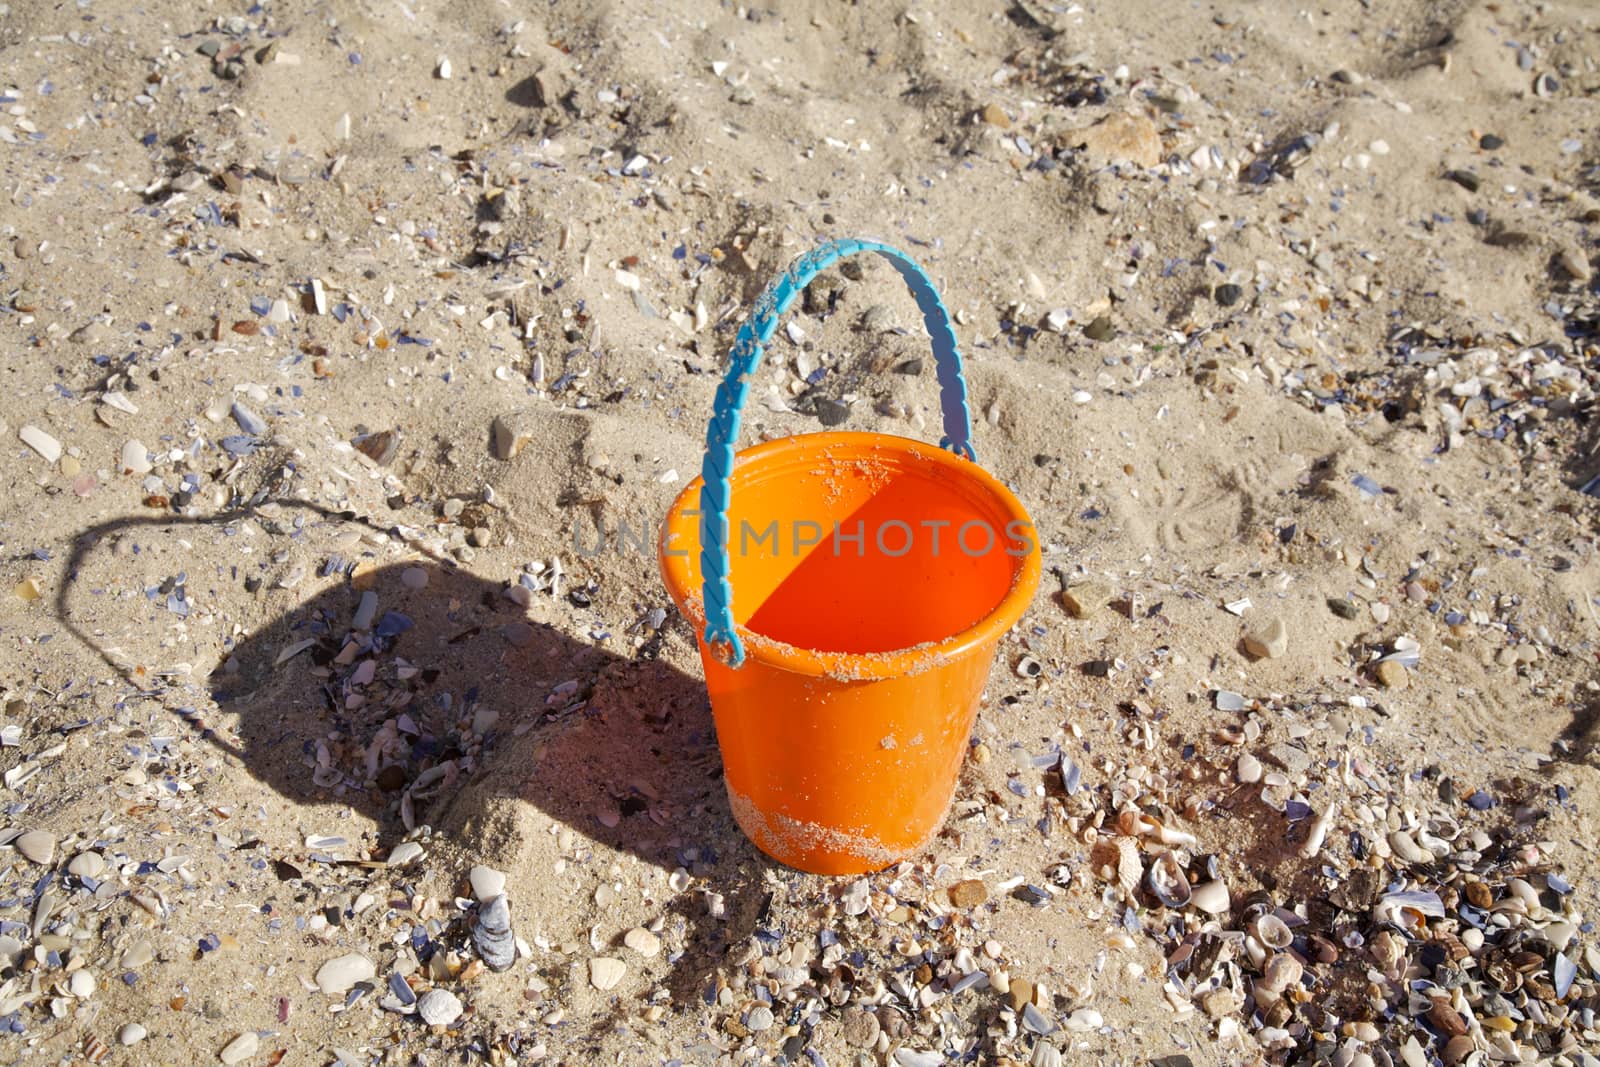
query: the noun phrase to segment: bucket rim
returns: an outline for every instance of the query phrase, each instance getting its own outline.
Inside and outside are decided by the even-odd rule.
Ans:
[[[1000,602],[976,623],[946,638],[900,649],[872,652],[842,652],[800,648],[753,630],[740,622],[734,627],[746,646],[747,656],[796,674],[850,681],[873,681],[906,676],[955,660],[998,639],[1018,621],[1032,603],[1042,572],[1041,552],[1036,532],[1029,551],[1021,558],[1010,588]],[[955,453],[912,438],[867,431],[826,431],[775,438],[737,451],[734,471],[750,462],[773,461],[800,450],[842,446],[897,450],[943,467],[956,476],[975,481],[1000,504],[1009,521],[1020,520],[1032,526],[1031,516],[1010,489],[982,466]],[[676,524],[687,524],[698,534],[697,524],[680,517],[683,511],[698,504],[703,479],[697,476],[673,500],[661,525],[658,540],[658,562],[666,589],[699,638],[705,632],[705,614],[699,586],[690,582],[689,565],[694,549],[689,545],[668,545]]]

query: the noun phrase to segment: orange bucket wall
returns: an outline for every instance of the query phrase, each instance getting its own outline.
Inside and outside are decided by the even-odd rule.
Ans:
[[[741,827],[763,851],[792,866],[817,873],[846,874],[879,869],[921,850],[937,832],[948,808],[998,640],[1024,613],[1039,583],[1040,557],[1028,515],[1009,490],[976,464],[939,448],[885,434],[833,432],[777,440],[739,452],[731,477],[728,550],[735,622],[746,647],[746,662],[733,670],[700,642],[731,807]],[[666,587],[697,633],[704,631],[696,508],[702,483],[696,478],[674,502],[662,531],[660,560]]]

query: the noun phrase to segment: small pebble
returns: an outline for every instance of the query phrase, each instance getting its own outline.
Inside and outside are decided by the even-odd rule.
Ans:
[[[1241,286],[1231,283],[1226,283],[1216,287],[1213,294],[1215,301],[1221,306],[1227,307],[1238,303],[1244,294]]]
[[[230,1066],[241,1063],[255,1055],[259,1048],[259,1039],[256,1033],[252,1031],[247,1031],[238,1035],[222,1048],[219,1054],[221,1062]]]
[[[1089,581],[1066,587],[1061,591],[1060,596],[1063,607],[1075,618],[1088,618],[1106,606],[1112,598],[1111,588],[1103,582]]]
[[[97,991],[97,982],[92,973],[82,969],[73,972],[68,982],[68,987],[72,995],[80,999],[88,999]]]
[[[1563,246],[1557,255],[1558,262],[1564,272],[1575,281],[1582,283],[1586,283],[1590,281],[1593,275],[1592,268],[1580,250],[1570,246]]]
[[[958,908],[971,908],[983,903],[988,899],[987,889],[982,879],[969,879],[953,884],[946,890],[952,905]]]
[[[375,963],[360,953],[350,953],[327,961],[318,969],[315,979],[318,988],[325,994],[331,996],[342,996],[358,983],[372,979],[376,973]]]
[[[1261,780],[1263,773],[1262,763],[1253,755],[1246,753],[1239,757],[1236,767],[1236,780],[1243,784],[1252,784]]]
[[[130,1022],[121,1027],[118,1033],[118,1042],[124,1046],[132,1046],[143,1040],[148,1034],[147,1027],[137,1022]]]
[[[1348,620],[1357,619],[1358,611],[1356,604],[1348,598],[1336,597],[1331,597],[1326,599],[1326,605],[1336,616]]]
[[[1247,651],[1258,658],[1273,659],[1281,658],[1287,652],[1288,638],[1286,626],[1282,618],[1274,618],[1258,629],[1245,637],[1244,642]]]
[[[1389,690],[1398,691],[1404,690],[1409,684],[1408,670],[1397,661],[1390,660],[1380,662],[1375,669],[1375,676],[1380,685]]]
[[[515,412],[495,417],[491,425],[493,450],[496,458],[502,460],[512,460],[534,437],[541,426],[531,412]]]

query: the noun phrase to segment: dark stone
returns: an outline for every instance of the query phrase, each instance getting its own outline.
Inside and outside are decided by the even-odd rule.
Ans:
[[[1336,615],[1344,619],[1353,620],[1357,618],[1358,610],[1355,604],[1347,598],[1330,598],[1326,600],[1327,607]]]
[[[1494,151],[1504,147],[1506,141],[1501,137],[1494,134],[1486,134],[1479,140],[1479,146],[1486,151]]]
[[[1054,896],[1047,890],[1042,887],[1025,884],[1014,889],[1011,895],[1016,899],[1031,906],[1040,906],[1050,901]]]
[[[849,415],[849,406],[834,400],[824,398],[816,401],[814,410],[818,419],[824,426],[831,427],[839,425],[846,421]]]
[[[1243,290],[1241,286],[1231,283],[1227,283],[1216,287],[1213,296],[1217,303],[1222,306],[1231,306],[1237,303],[1243,297]]]
[[[1099,341],[1107,340],[1113,336],[1114,330],[1110,317],[1106,315],[1100,315],[1091,321],[1084,329],[1084,335],[1092,340]]]
[[[1469,171],[1451,170],[1444,174],[1445,180],[1452,182],[1471,193],[1475,193],[1479,190],[1481,182],[1477,175]]]

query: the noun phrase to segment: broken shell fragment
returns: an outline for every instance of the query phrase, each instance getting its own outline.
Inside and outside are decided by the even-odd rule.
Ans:
[[[1126,892],[1131,892],[1137,888],[1143,876],[1143,867],[1136,840],[1130,837],[1120,836],[1096,843],[1091,853],[1091,866],[1096,875],[1103,880],[1115,883]]]
[[[1255,931],[1257,937],[1263,945],[1276,950],[1286,949],[1293,941],[1293,934],[1286,923],[1275,915],[1270,913],[1262,916],[1257,920]]]
[[[1230,910],[1230,896],[1227,884],[1220,880],[1213,880],[1194,887],[1191,894],[1191,903],[1201,911],[1215,915],[1222,914]]]
[[[1165,906],[1175,908],[1184,908],[1192,898],[1192,891],[1177,855],[1169,850],[1159,854],[1151,861],[1146,876],[1146,883],[1152,894]]]

